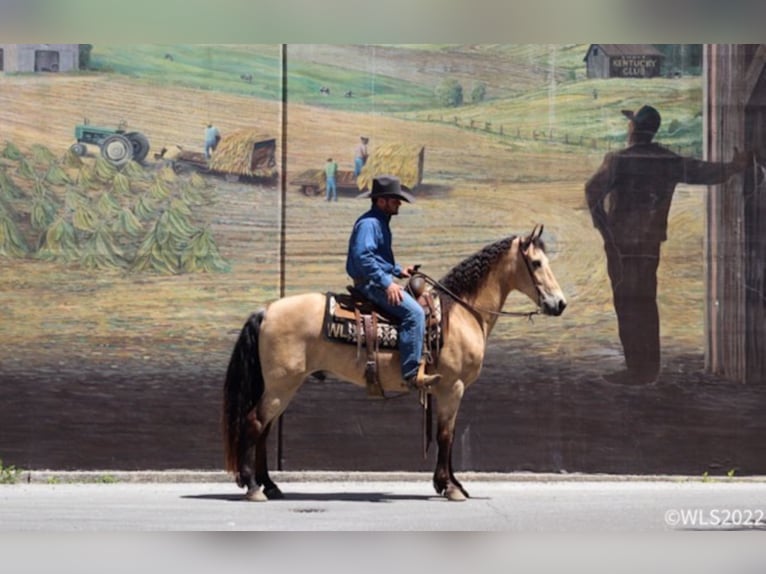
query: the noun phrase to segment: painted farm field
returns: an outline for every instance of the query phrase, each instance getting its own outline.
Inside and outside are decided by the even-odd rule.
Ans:
[[[348,65],[322,77],[326,64],[314,62],[316,80],[308,72],[319,51],[290,52],[296,76],[288,75],[288,105],[282,108],[277,47],[260,47],[252,85],[238,77],[251,51],[226,68],[230,47],[207,47],[199,56],[189,47],[145,47],[116,59],[114,49],[95,52],[102,71],[70,76],[0,76],[0,121],[4,139],[29,157],[40,144],[62,158],[72,141],[73,126],[87,116],[93,124],[110,125],[122,120],[148,136],[153,146],[144,169],[150,178],[161,172],[162,162],[152,157],[161,147],[178,145],[201,152],[203,127],[212,120],[224,134],[249,126],[278,136],[278,168],[285,180],[332,157],[349,170],[360,133],[370,136],[370,147],[399,141],[425,146],[424,178],[415,204],[405,206],[393,223],[398,260],[418,264],[435,278],[486,244],[544,223],[552,265],[571,304],[562,318],[500,321],[492,338],[484,376],[467,394],[460,465],[477,469],[654,471],[661,466],[688,469],[698,462],[691,456],[668,464],[666,452],[636,462],[636,449],[651,448],[668,427],[647,429],[644,448],[610,434],[608,426],[651,413],[658,396],[635,397],[636,390],[606,388],[598,376],[621,367],[621,354],[601,243],[583,203],[583,185],[607,149],[618,147],[625,128],[618,111],[652,101],[679,130],[667,134],[676,145],[693,148],[701,95],[699,78],[636,82],[571,80],[552,90],[549,61],[508,60],[525,82],[523,92],[454,110],[435,107],[432,86],[451,54],[412,48],[389,54],[377,85],[412,96],[411,109],[402,96],[385,97],[363,92],[371,72]],[[166,273],[125,267],[109,269],[1,255],[0,419],[4,429],[0,455],[18,466],[68,468],[219,468],[221,458],[218,420],[222,379],[233,343],[246,316],[280,294],[280,217],[284,206],[284,293],[345,289],[344,265],[348,231],[368,202],[346,195],[333,204],[285,188],[205,176],[206,201],[192,207],[191,217],[208,228],[227,271]],[[660,272],[660,300],[666,372],[672,377],[693,376],[695,384],[708,380],[701,374],[704,330],[703,246],[704,190],[690,187],[677,190]],[[293,404],[286,420],[318,425],[314,431],[336,437],[348,425],[363,443],[376,433],[363,421],[379,408],[365,402],[364,391],[332,381],[306,387]],[[315,454],[306,435],[297,432],[285,444],[293,453],[285,468],[375,468],[377,462],[356,458],[341,450],[325,459]],[[350,409],[333,422],[318,420],[312,406],[322,399],[323,387],[345,396]],[[507,406],[518,422],[503,435],[480,422],[502,415],[484,412],[493,401]],[[185,81],[172,82],[146,68],[131,70],[129,62],[156,59],[156,70],[185,63]],[[690,404],[701,411],[715,408],[716,394],[672,394],[670,405]],[[360,86],[346,105],[335,84],[329,100],[313,91],[335,79],[339,86]],[[41,404],[58,415],[30,429],[26,422]],[[20,216],[18,226],[31,246],[39,240],[30,216]],[[417,456],[403,456],[393,445],[390,454],[401,466],[418,468]],[[513,294],[506,308],[529,309],[531,303]],[[491,51],[484,57],[494,70],[504,59]],[[203,66],[226,70],[223,76],[193,71]],[[623,407],[597,405],[632,400],[633,415]],[[531,133],[572,133],[568,141]],[[16,163],[2,159],[6,172],[16,179]],[[194,86],[195,73],[209,79],[205,90]],[[413,416],[414,404],[402,408],[398,418]],[[66,187],[52,189],[65,206]],[[408,429],[399,428],[400,440],[413,441]],[[471,117],[479,127],[491,121],[495,129],[470,128]],[[97,153],[93,149],[83,163],[94,166]],[[590,452],[582,445],[589,440],[601,446]],[[420,65],[426,80],[410,75]],[[72,440],[82,440],[82,449],[69,449]],[[506,437],[531,437],[515,445]],[[472,57],[473,66],[480,70],[482,58]],[[573,429],[574,444],[562,436]]]

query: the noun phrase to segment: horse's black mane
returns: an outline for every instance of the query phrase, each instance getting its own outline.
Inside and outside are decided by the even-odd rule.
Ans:
[[[476,253],[468,257],[450,270],[439,282],[446,289],[435,288],[441,291],[448,291],[461,298],[475,295],[493,266],[510,248],[511,243],[518,237],[514,235],[488,245]],[[535,246],[545,251],[544,241],[538,237],[534,242]]]

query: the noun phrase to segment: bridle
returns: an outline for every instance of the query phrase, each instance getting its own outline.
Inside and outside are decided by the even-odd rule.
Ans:
[[[518,248],[522,259],[538,294],[538,307],[535,311],[525,312],[503,311],[504,310],[496,311],[481,308],[470,304],[441,283],[421,271],[417,270],[413,273],[413,276],[421,276],[428,283],[446,294],[456,302],[467,309],[479,315],[484,313],[497,316],[527,317],[528,321],[533,321],[533,316],[540,313],[541,304],[544,296],[540,285],[536,280],[533,272],[532,267],[523,247],[525,242],[528,248],[529,243],[521,240],[520,239]]]
[[[533,243],[532,239],[524,241],[520,241],[519,246],[519,251],[529,274],[532,283],[537,291],[538,297],[538,313],[545,296],[539,282],[536,280],[531,263],[526,253],[526,249]]]

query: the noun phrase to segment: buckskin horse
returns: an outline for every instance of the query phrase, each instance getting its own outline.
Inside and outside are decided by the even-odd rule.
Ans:
[[[356,385],[365,386],[365,361],[360,361],[356,347],[328,340],[323,334],[327,295],[319,292],[289,296],[276,300],[248,318],[233,349],[224,384],[223,417],[226,469],[235,474],[237,485],[247,489],[244,499],[254,501],[282,498],[282,492],[269,476],[266,443],[272,424],[285,409],[306,378],[311,374],[327,372]],[[558,317],[566,308],[566,300],[550,267],[541,236],[544,227],[538,224],[529,236],[511,236],[488,245],[453,268],[439,281],[431,281],[431,288],[441,299],[445,327],[436,370],[443,378],[429,390],[436,403],[437,441],[438,451],[433,483],[436,492],[450,500],[465,500],[469,495],[454,475],[452,464],[452,450],[456,418],[465,389],[478,379],[482,365],[488,337],[500,316],[521,314],[501,310],[507,298],[514,289],[524,293],[538,306],[535,312]],[[386,391],[399,392],[407,390],[401,378],[398,351],[381,351],[378,360],[379,385]]]

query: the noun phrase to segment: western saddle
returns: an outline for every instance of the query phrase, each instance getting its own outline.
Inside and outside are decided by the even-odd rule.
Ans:
[[[340,340],[357,345],[357,358],[361,357],[362,347],[366,348],[365,376],[367,392],[371,398],[386,398],[378,376],[378,356],[381,348],[394,349],[398,344],[398,321],[368,299],[354,286],[347,286],[348,293],[327,293],[328,305],[325,327],[325,335],[334,340]],[[423,351],[419,376],[427,369],[436,369],[443,338],[443,316],[438,295],[431,290],[426,290],[426,283],[422,276],[416,275],[410,279],[405,289],[422,305],[425,315],[425,329]]]

